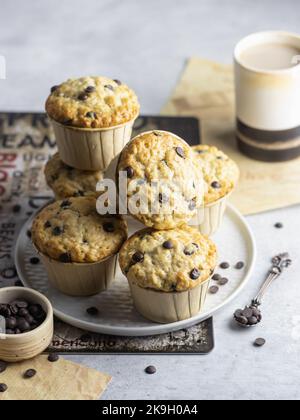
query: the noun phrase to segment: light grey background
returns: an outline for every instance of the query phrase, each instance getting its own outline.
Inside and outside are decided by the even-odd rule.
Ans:
[[[300,3],[296,0],[218,0],[47,0],[0,0],[0,53],[7,59],[7,80],[0,80],[0,110],[42,110],[49,87],[67,78],[90,74],[103,74],[124,80],[136,90],[141,100],[143,113],[158,113],[175,85],[189,56],[194,55],[230,63],[234,45],[243,36],[254,31],[272,29],[299,30]],[[252,217],[248,219],[254,231],[258,246],[258,264],[251,282],[240,298],[215,317],[216,349],[208,356],[101,356],[69,357],[74,360],[112,374],[113,380],[103,397],[110,399],[300,399],[300,285],[298,257],[300,245],[300,228],[299,205],[291,208]],[[294,267],[273,287],[264,304],[264,324],[256,330],[236,331],[230,328],[229,321],[235,307],[245,303],[253,296],[267,269],[271,255],[289,250],[295,260]],[[267,346],[258,350],[251,345],[256,336],[264,336],[267,340]],[[149,376],[142,371],[148,364],[155,364],[158,369],[157,375]],[[281,220],[286,227],[281,231],[275,230],[273,224]]]

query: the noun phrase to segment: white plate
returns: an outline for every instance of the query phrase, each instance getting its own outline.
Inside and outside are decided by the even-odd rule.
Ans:
[[[21,280],[25,286],[38,290],[49,298],[54,308],[54,312],[57,317],[69,324],[88,331],[114,335],[133,336],[144,336],[165,333],[189,327],[211,316],[235,298],[245,286],[250,277],[256,258],[256,246],[251,230],[243,217],[233,208],[229,206],[226,212],[222,227],[214,239],[217,244],[219,252],[219,261],[229,261],[232,267],[228,270],[216,270],[221,274],[229,278],[230,282],[225,286],[221,286],[218,294],[208,296],[204,311],[191,319],[169,324],[159,324],[146,320],[137,313],[133,306],[126,278],[118,271],[116,280],[110,290],[93,297],[83,298],[77,298],[66,296],[50,286],[42,264],[34,265],[30,264],[30,258],[36,254],[27,233],[32,221],[28,221],[23,228],[17,241],[15,257],[17,271]],[[86,313],[86,309],[95,306],[99,308],[99,316],[91,317]],[[243,270],[235,270],[234,265],[239,261],[243,261],[247,264]],[[142,226],[130,220],[129,224],[131,233]]]

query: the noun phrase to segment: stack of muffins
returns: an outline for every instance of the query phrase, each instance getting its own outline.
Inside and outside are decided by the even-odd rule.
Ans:
[[[217,248],[208,236],[216,232],[221,223],[227,199],[237,183],[239,172],[234,162],[214,147],[200,146],[193,149],[182,139],[171,133],[163,131],[144,132],[131,140],[132,126],[139,113],[139,104],[135,93],[122,82],[101,77],[88,77],[68,81],[52,88],[46,104],[46,111],[53,125],[59,152],[46,165],[45,174],[48,185],[54,192],[56,201],[40,211],[34,221],[32,229],[33,242],[46,268],[50,282],[63,293],[75,296],[89,296],[108,289],[116,274],[118,255],[121,269],[128,280],[135,307],[145,318],[162,323],[174,322],[194,316],[203,308],[210,281],[217,263]],[[100,216],[96,209],[97,199],[96,184],[106,177],[105,171],[116,158],[118,161],[116,179],[125,173],[127,181],[127,195],[125,204],[130,215],[146,226],[127,240],[128,232],[126,220],[120,214]],[[147,207],[141,205],[141,196],[145,199]],[[154,187],[157,183],[159,187],[154,196]],[[191,220],[194,227],[187,225]],[[140,202],[134,202],[137,195]]]

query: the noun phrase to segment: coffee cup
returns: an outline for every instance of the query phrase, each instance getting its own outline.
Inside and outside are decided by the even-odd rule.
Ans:
[[[241,40],[237,45],[234,52],[236,105],[237,127],[236,131],[238,144],[241,151],[251,158],[262,161],[277,162],[290,160],[300,156],[300,36],[290,33],[278,31],[269,31],[252,34]]]

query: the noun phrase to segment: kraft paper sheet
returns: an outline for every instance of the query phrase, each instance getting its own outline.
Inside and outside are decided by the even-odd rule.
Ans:
[[[19,363],[10,364],[5,372],[0,373],[0,383],[4,383],[8,386],[8,390],[4,393],[0,394],[0,400],[97,400],[104,391],[112,378],[108,375],[97,371],[74,363],[61,358],[58,362],[51,363],[47,360],[47,356],[43,355],[31,360]],[[36,376],[30,379],[24,379],[22,375],[28,369],[35,369],[37,372]]]
[[[239,165],[241,172],[241,177],[239,186],[231,198],[231,202],[245,215],[253,214],[276,209],[300,203],[300,159],[286,163],[271,163],[259,162],[248,158],[239,152],[236,145],[235,130],[234,85],[233,69],[231,65],[225,65],[197,58],[191,58],[188,62],[180,81],[168,102],[162,110],[162,115],[196,116],[201,120],[202,142],[215,145],[233,158]]]

